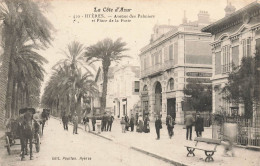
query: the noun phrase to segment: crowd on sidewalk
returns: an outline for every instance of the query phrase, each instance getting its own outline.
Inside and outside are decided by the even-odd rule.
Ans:
[[[133,113],[130,118],[126,114],[125,116],[121,118],[120,123],[122,131],[122,133],[126,133],[126,131],[129,131],[134,132],[134,128],[136,127],[136,132],[140,133],[144,132],[145,133],[150,133],[150,120],[147,114],[143,117],[136,114],[134,117]],[[90,118],[86,115],[83,117],[82,122],[84,125],[85,132],[86,131],[90,132],[90,119],[91,119],[92,131],[96,131],[96,127],[98,133],[104,132],[108,131],[111,132],[114,120],[114,116],[104,114],[106,115],[100,116],[94,116]],[[194,119],[193,115],[188,115],[185,117],[186,135],[186,139],[188,140],[192,140],[192,127],[195,126],[196,135],[197,137],[201,137],[204,130],[203,124],[203,122],[204,124],[202,116],[201,118],[199,112]],[[64,113],[62,114],[62,118],[63,126],[64,130],[68,130],[68,123],[70,120],[73,124],[73,134],[78,134],[78,123],[79,121],[76,112],[72,115]],[[170,139],[174,136],[175,116],[167,115],[166,119],[166,123],[168,134]],[[157,140],[161,139],[160,138],[160,131],[162,128],[162,124],[161,115],[155,115],[155,128],[157,136]]]

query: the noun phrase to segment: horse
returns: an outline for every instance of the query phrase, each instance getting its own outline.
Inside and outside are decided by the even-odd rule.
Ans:
[[[35,131],[35,126],[36,126],[34,122],[33,121],[33,113],[31,111],[27,111],[20,117],[18,130],[20,131],[20,135],[21,149],[21,159],[22,161],[25,160],[25,153],[27,153],[27,146],[29,140],[30,156],[30,160],[33,160],[33,156],[32,149],[33,139]]]

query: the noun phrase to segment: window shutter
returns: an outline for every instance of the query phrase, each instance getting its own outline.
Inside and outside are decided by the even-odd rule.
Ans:
[[[220,74],[221,72],[221,52],[217,52],[216,54],[215,52],[215,74]]]
[[[178,42],[174,43],[174,64],[178,64],[178,43],[176,43]]]
[[[236,67],[237,66],[239,65],[239,46],[234,46],[236,47],[232,47],[232,61]]]

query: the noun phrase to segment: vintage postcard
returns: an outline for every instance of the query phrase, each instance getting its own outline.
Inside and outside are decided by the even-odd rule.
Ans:
[[[260,0],[255,0],[0,0],[0,36],[1,40],[0,53],[0,166],[63,166],[67,165],[80,166],[202,166],[206,165],[227,166],[233,165],[246,166],[260,166],[260,134]]]

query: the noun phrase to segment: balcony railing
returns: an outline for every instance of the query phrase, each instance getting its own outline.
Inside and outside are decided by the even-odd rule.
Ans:
[[[174,61],[172,60],[168,60],[170,61],[167,61],[161,64],[157,64],[153,66],[149,67],[144,70],[141,71],[141,77],[144,77],[149,76],[162,71],[172,68],[174,65]]]
[[[228,64],[222,65],[221,72],[222,70],[222,74],[228,73],[231,72],[232,68],[232,64],[230,63]]]

